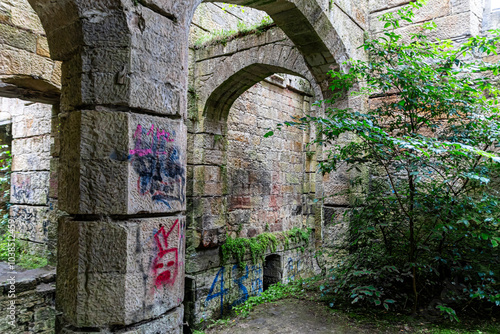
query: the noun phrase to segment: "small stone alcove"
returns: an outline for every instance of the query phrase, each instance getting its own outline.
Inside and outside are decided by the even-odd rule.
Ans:
[[[271,254],[266,256],[263,269],[264,269],[263,278],[263,291],[265,291],[272,285],[282,281],[282,257],[277,254]]]

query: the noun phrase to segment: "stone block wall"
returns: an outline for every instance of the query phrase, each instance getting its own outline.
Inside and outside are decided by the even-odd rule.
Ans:
[[[260,259],[254,264],[248,255],[245,263],[241,264],[231,262],[204,269],[205,270],[186,275],[186,295],[185,299],[186,319],[191,326],[202,326],[204,321],[218,318],[229,312],[233,306],[243,303],[251,296],[260,295],[267,287],[266,280],[270,275],[276,280],[272,283],[281,282],[285,284],[298,279],[309,278],[322,272],[315,260],[314,239],[310,244],[294,245],[288,249],[284,249],[283,245],[278,246],[277,251],[266,254],[264,260]]]
[[[227,144],[227,202],[228,217],[226,224],[228,233],[233,237],[253,237],[266,231],[277,232],[303,226],[303,214],[307,212],[307,200],[302,197],[308,194],[307,187],[304,183],[305,155],[304,132],[295,128],[286,128],[265,139],[264,134],[274,128],[277,123],[290,120],[292,116],[300,116],[309,110],[310,97],[268,82],[264,81],[241,95],[233,106],[228,119]]]
[[[485,5],[484,1],[478,0],[429,0],[427,4],[415,13],[414,23],[402,23],[397,32],[407,37],[411,33],[415,33],[419,30],[423,23],[432,20],[436,22],[438,28],[432,32],[430,36],[442,39],[450,39],[456,42],[461,42],[473,35],[479,35],[482,31],[483,13],[485,9]],[[380,16],[388,12],[394,12],[407,5],[408,1],[399,1],[393,0],[389,1],[375,0],[370,0],[369,28],[371,33],[377,33],[381,31],[383,27],[383,23],[378,20]]]
[[[192,45],[200,38],[205,35],[216,34],[224,30],[228,31],[238,29],[238,23],[249,26],[260,23],[267,14],[261,11],[247,7],[231,7],[230,5],[222,3],[203,3],[198,6],[193,19],[190,32],[190,41]]]
[[[39,103],[30,103],[18,99],[6,98],[0,98],[0,112],[5,118],[10,119],[12,140],[11,146],[12,162],[11,170],[10,209],[10,218],[14,221],[19,237],[29,241],[29,246],[32,251],[50,252],[49,257],[53,260],[56,245],[55,234],[57,223],[57,147],[56,143],[57,131],[53,131],[53,122],[57,127],[57,110],[50,105]]]
[[[48,42],[39,18],[30,5],[27,0],[2,0],[0,4],[0,80],[2,84],[2,96],[14,97],[23,96],[44,101],[52,101],[59,96],[61,77],[61,63],[53,61],[50,57]]]
[[[256,85],[241,95],[234,103],[227,120],[219,134],[196,133],[195,124],[189,129],[188,150],[190,157],[188,161],[188,211],[189,248],[212,248],[223,244],[226,233],[232,237],[253,237],[266,231],[271,232],[285,231],[295,227],[314,226],[314,219],[310,201],[314,196],[315,190],[314,181],[315,165],[310,163],[311,155],[306,153],[307,134],[295,128],[286,128],[265,139],[263,135],[280,122],[309,112],[311,99],[310,91],[299,90],[300,85],[307,86],[302,79],[289,79],[293,77],[275,76]]]
[[[500,2],[493,0],[485,0],[485,4],[483,14],[483,20],[482,29],[484,33],[491,29],[497,29],[500,25]]]
[[[6,264],[0,263],[0,307],[2,310],[2,320],[0,323],[0,332],[17,334],[26,333],[51,334],[55,332],[55,269],[51,268],[39,269],[24,271],[20,268],[16,268],[16,280],[13,289],[11,286],[13,282],[8,279],[13,275],[6,273],[11,271]],[[16,327],[14,328],[8,323],[7,314],[12,300],[15,304],[16,320]]]
[[[226,240],[226,236],[252,238],[264,232],[279,232],[297,228],[315,227],[314,204],[316,167],[313,148],[305,148],[311,134],[292,128],[285,128],[267,139],[263,136],[278,123],[311,112],[312,90],[308,82],[301,78],[283,74],[276,74],[256,84],[236,99],[229,112],[227,119],[215,120],[204,114],[201,118],[192,117],[188,127],[188,208],[186,274],[186,319],[191,324],[196,324],[205,319],[216,318],[236,304],[243,302],[249,296],[259,294],[263,288],[265,260],[239,267],[236,263],[221,264],[220,247]],[[314,247],[312,242],[302,254],[299,250],[303,245],[287,250],[281,249],[276,255],[280,255],[280,282],[287,282],[295,277],[309,277],[320,270],[314,258]],[[189,115],[197,115],[196,110]]]

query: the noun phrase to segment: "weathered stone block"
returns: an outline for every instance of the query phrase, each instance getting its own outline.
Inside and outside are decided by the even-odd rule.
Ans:
[[[51,133],[52,106],[50,105],[39,103],[32,104],[25,104],[23,107],[21,112],[14,114],[12,122],[12,135],[14,139],[18,138],[38,136]],[[25,152],[29,154],[33,152]]]
[[[31,52],[36,52],[36,43],[37,37],[35,34],[5,24],[0,24],[0,44],[6,44],[11,46],[15,48],[22,49]]]
[[[48,80],[50,81],[52,75],[54,64],[52,60],[42,57],[30,52],[5,45],[0,51],[0,74],[11,75],[19,75],[36,76],[42,79]]]
[[[66,114],[62,117],[61,130],[61,151],[59,189],[65,190],[60,195],[61,200],[60,205],[62,210],[72,213],[97,213],[122,214],[127,212],[128,152],[128,114],[123,112],[89,111],[79,111]]]
[[[43,205],[47,203],[48,199],[49,171],[45,172],[39,172],[13,173],[11,177],[11,202],[17,204],[22,204]]]
[[[186,273],[195,273],[208,270],[208,269],[217,267],[221,266],[220,251],[217,247],[216,249],[201,250],[197,252],[186,255]]]
[[[50,166],[50,143],[51,139],[49,135],[41,136],[19,139],[13,140],[12,145],[12,150],[13,154],[12,159],[12,171],[32,171],[49,170]]]
[[[61,223],[59,234],[59,267],[57,293],[61,296],[59,300],[59,308],[64,311],[69,322],[76,327],[97,327],[103,325],[126,325],[157,317],[182,303],[184,286],[183,274],[184,270],[185,220],[182,216],[169,218],[140,219],[123,222],[118,221],[78,222],[66,220]]]
[[[137,115],[131,115],[128,128],[129,150],[130,163],[128,177],[130,184],[128,194],[128,213],[147,212],[171,212],[185,210],[186,206],[185,200],[186,192],[186,155],[187,135],[186,128],[182,121],[151,116]]]
[[[221,228],[203,230],[201,233],[200,248],[214,248],[220,246],[225,243],[226,237],[226,228],[224,227],[219,227]]]
[[[45,206],[41,207],[17,205],[13,205],[10,209],[10,216],[13,222],[16,227],[16,231],[19,232],[22,237],[34,241],[42,243],[47,243],[49,230],[51,224],[50,217],[49,208]]]
[[[59,160],[58,158],[54,158],[50,160],[50,169],[49,190],[49,198],[57,199],[58,197],[59,171]]]
[[[134,23],[141,19],[146,24],[141,28],[132,29],[131,40],[130,87],[130,106],[150,110],[159,114],[180,115],[185,118],[187,114],[187,48],[182,46],[187,43],[187,35],[182,25],[175,24],[172,20],[153,11],[148,8],[143,7],[138,18],[133,18]],[[178,66],[171,66],[171,64],[178,64]]]
[[[415,11],[415,16],[412,21],[415,23],[423,22],[451,15],[452,8],[452,4],[450,4],[450,0],[430,0],[427,4],[420,9]],[[385,13],[390,12],[396,12],[401,6],[392,6],[388,10],[379,12],[371,17],[370,24],[370,28],[373,32],[377,32],[381,31],[384,25],[384,22],[379,21],[378,18]],[[405,22],[400,22],[403,27],[409,24]],[[407,7],[407,2],[403,4]]]
[[[130,88],[127,76],[129,69],[129,64],[130,51],[120,47],[109,47],[93,48],[85,47],[81,54],[77,54],[70,60],[63,63],[63,73],[66,80],[65,89],[62,90],[61,103],[63,110],[70,110],[82,104],[87,105],[100,104],[127,105],[129,100]],[[119,85],[118,78],[121,72],[122,81]]]
[[[193,195],[212,196],[219,196],[223,195],[225,183],[223,177],[223,168],[219,166],[194,166],[193,191]]]
[[[0,22],[9,23],[10,23],[11,19],[11,6],[8,4],[4,3],[0,3]]]
[[[42,25],[39,18],[32,8],[29,5],[27,1],[13,0],[12,17],[12,23],[17,26],[32,30],[33,31],[38,34],[43,34],[44,32]]]
[[[141,212],[167,212],[180,211],[185,208],[186,162],[186,132],[181,120],[173,120],[157,117],[101,110],[103,111],[84,111],[72,112],[63,119],[61,143],[62,147],[60,188],[68,192],[62,197],[61,208],[71,213],[92,213],[129,214]]]
[[[36,52],[38,55],[50,58],[50,53],[47,38],[42,36],[38,36],[37,41],[36,48]]]

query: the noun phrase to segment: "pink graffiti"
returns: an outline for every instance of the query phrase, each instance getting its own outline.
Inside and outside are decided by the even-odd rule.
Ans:
[[[177,234],[180,240],[181,234],[179,220],[176,220],[168,232],[165,232],[165,228],[162,226],[158,232],[154,236],[158,248],[158,252],[153,262],[153,273],[155,277],[155,286],[158,288],[162,286],[168,285],[172,286],[175,282],[179,271],[179,261],[178,257],[179,253],[178,248],[169,248],[169,238],[173,231],[177,230]],[[166,255],[174,255],[172,256],[168,256]]]
[[[135,140],[135,149],[130,150],[130,155],[137,155],[141,157],[151,154],[160,155],[165,155],[169,152],[158,150],[157,146],[161,145],[162,141],[168,142],[172,142],[175,140],[171,138],[171,134],[157,127],[155,131],[155,124],[151,125],[150,130],[146,133],[146,137],[150,137],[150,143],[143,145],[142,141],[143,129],[142,125],[138,124],[133,137]]]

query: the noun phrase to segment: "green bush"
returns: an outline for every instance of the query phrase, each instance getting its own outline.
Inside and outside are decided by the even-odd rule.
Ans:
[[[28,241],[20,239],[17,236],[14,240],[9,233],[8,232],[0,235],[0,261],[8,262],[9,256],[9,251],[14,245],[15,259],[15,264],[23,268],[29,269],[33,269],[47,266],[48,262],[47,258],[45,256],[33,253],[29,251]]]
[[[450,41],[431,40],[426,33],[437,28],[433,22],[423,24],[421,32],[410,34],[408,42],[397,31],[401,22],[412,23],[413,10],[422,6],[425,1],[416,1],[394,13],[383,15],[384,31],[378,37],[367,38],[362,46],[369,56],[367,61],[348,61],[344,72],[331,72],[334,98],[323,102],[326,107],[325,117],[306,116],[283,125],[302,128],[315,127],[318,133],[315,143],[324,147],[329,158],[320,164],[320,170],[325,173],[334,172],[341,163],[352,169],[367,168],[370,175],[353,178],[350,191],[355,199],[344,218],[351,223],[340,248],[346,255],[332,273],[332,282],[325,291],[332,294],[332,304],[348,302],[367,307],[375,306],[448,317],[457,320],[460,313],[474,311],[484,314],[498,313],[500,304],[500,226],[500,197],[499,193],[500,159],[497,155],[500,137],[499,99],[498,80],[500,65],[487,63],[482,60],[484,56],[496,54],[500,39],[500,29],[490,31],[487,37],[474,37],[457,46]],[[336,108],[333,104],[349,95],[366,97],[376,102],[375,107],[366,111]],[[337,140],[353,135],[355,139],[347,143]]]

